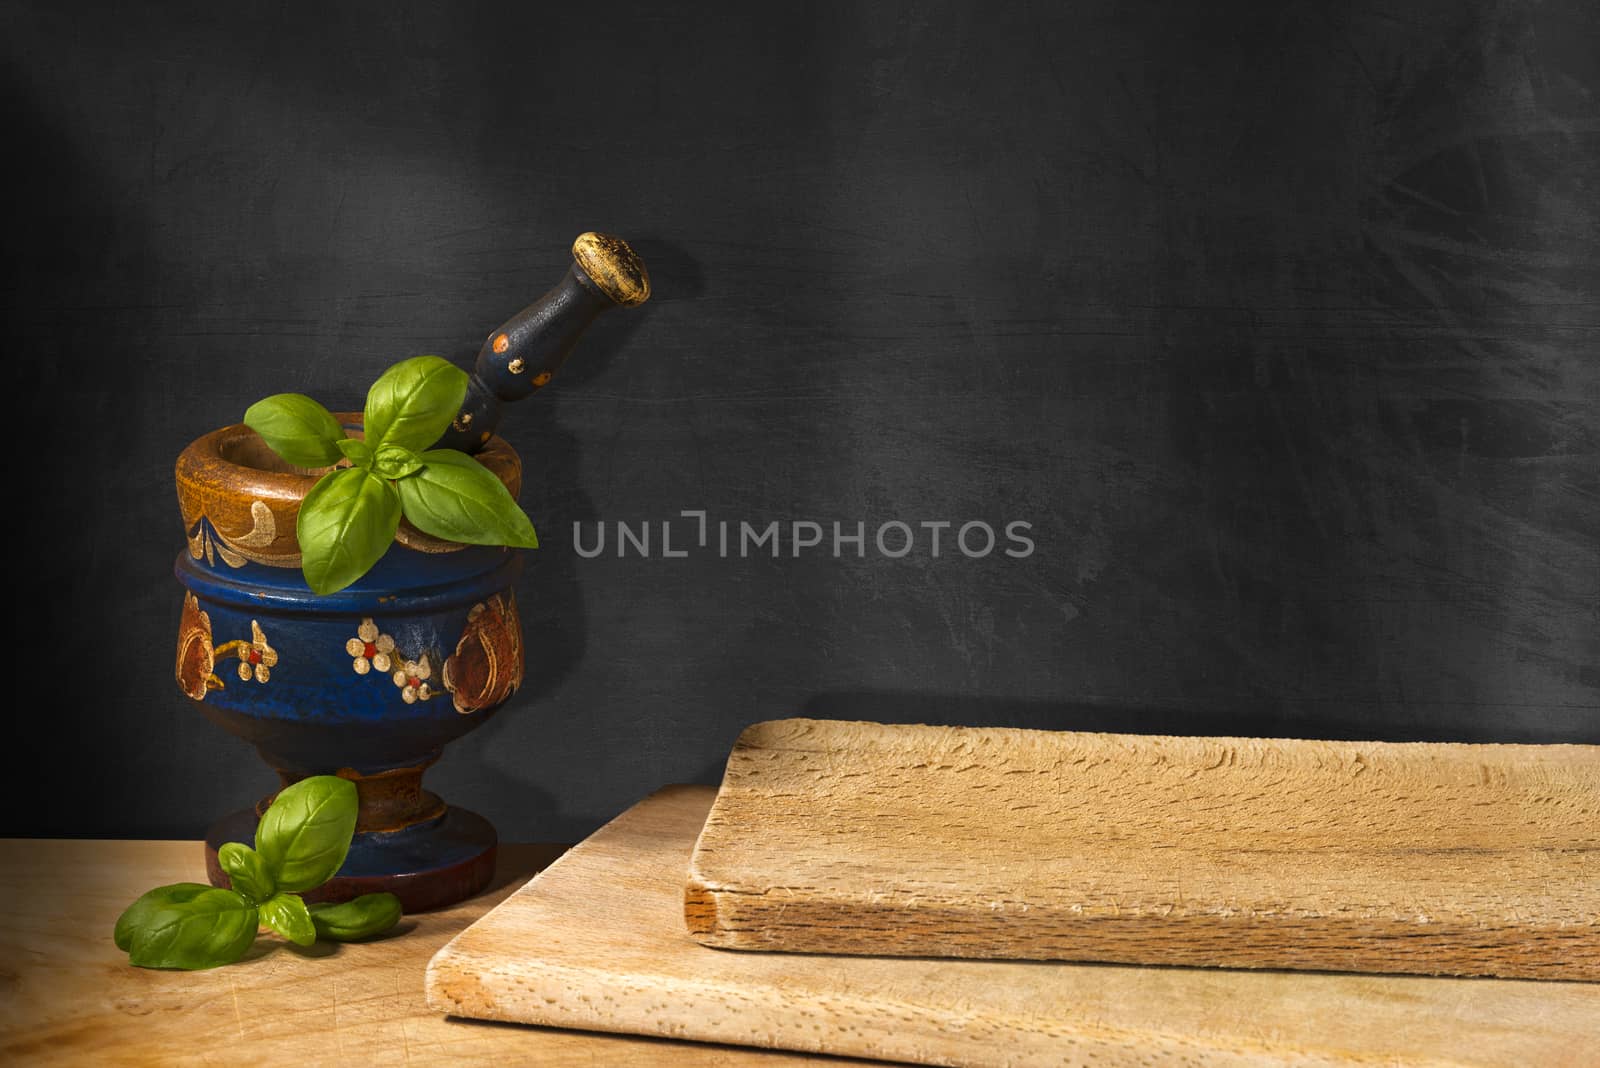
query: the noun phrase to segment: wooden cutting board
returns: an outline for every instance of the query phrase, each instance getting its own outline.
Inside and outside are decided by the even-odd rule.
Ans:
[[[1590,1066],[1600,1009],[1600,985],[1081,964],[737,953],[704,948],[684,933],[681,915],[684,871],[714,794],[710,787],[669,787],[630,810],[574,849],[446,946],[428,966],[428,1003],[439,1012],[487,1019],[934,1064],[975,1066],[1342,1065],[1493,1065]]]
[[[840,953],[1072,960],[1600,980],[1600,746],[1421,744],[1170,737],[795,720],[758,723],[740,737],[691,862],[685,898],[687,927],[704,944],[725,948]]]

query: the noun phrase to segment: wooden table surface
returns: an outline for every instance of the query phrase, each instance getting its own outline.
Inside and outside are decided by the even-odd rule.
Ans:
[[[133,968],[111,940],[115,920],[128,903],[151,887],[179,881],[205,881],[201,843],[188,841],[9,840],[0,840],[0,898],[8,915],[0,923],[0,1064],[192,1065],[381,1064],[701,1065],[769,1068],[818,1063],[819,1059],[746,1049],[449,1019],[426,1008],[423,983],[427,962],[447,941],[560,855],[565,847],[548,845],[502,846],[498,877],[488,892],[455,908],[405,918],[397,935],[372,943],[300,949],[265,933],[242,962],[193,974]],[[824,1057],[824,1064],[857,1063]]]

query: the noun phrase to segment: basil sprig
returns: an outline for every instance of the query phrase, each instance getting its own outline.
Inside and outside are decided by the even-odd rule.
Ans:
[[[241,895],[229,890],[208,888],[182,902],[171,902],[155,909],[142,924],[132,929],[129,957],[131,963],[141,967],[195,970],[238,960],[255,940],[258,923],[258,910]]]
[[[421,453],[421,464],[409,477],[395,483],[406,517],[420,529],[447,540],[472,544],[506,545],[537,547],[537,536],[529,519],[519,508],[503,483],[468,455],[455,450],[443,449]]]
[[[302,572],[310,589],[319,594],[332,593],[349,585],[366,573],[385,554],[396,533],[402,513],[401,502],[393,486],[366,466],[331,471],[308,492],[302,503],[297,524],[297,536],[302,552]]]
[[[369,389],[364,410],[364,440],[347,437],[335,418],[314,400],[299,394],[281,394],[262,399],[247,410],[244,421],[284,460],[301,467],[327,467],[347,460],[351,466],[328,471],[303,500],[296,527],[307,586],[320,595],[335,592],[360,579],[386,554],[403,516],[422,532],[460,543],[537,548],[538,540],[532,524],[498,478],[466,453],[447,449],[427,449],[449,428],[466,395],[468,375],[439,356],[418,356],[391,366]]]
[[[255,850],[241,843],[225,843],[218,851],[219,864],[230,877],[233,889],[220,889],[197,883],[181,883],[155,888],[134,901],[120,916],[114,928],[115,945],[128,953],[131,964],[144,967],[195,970],[231,963],[244,956],[262,924],[295,944],[308,945],[318,938],[351,942],[390,930],[402,915],[399,899],[388,893],[368,894],[340,904],[308,906],[295,891],[313,889],[332,877],[344,863],[355,828],[358,800],[354,783],[332,776],[315,776],[283,789],[258,824]]]
[[[401,917],[401,904],[393,894],[367,894],[339,904],[312,904],[309,911],[317,936],[338,941],[356,941],[380,934],[394,926]]]
[[[281,791],[258,823],[256,848],[278,891],[302,891],[315,888],[330,879],[344,863],[355,829],[358,811],[358,796],[353,782],[330,775],[307,778]]]
[[[283,459],[298,466],[312,468],[332,465],[340,459],[337,442],[344,439],[343,430],[335,418],[318,402],[302,394],[289,393],[272,396],[254,404],[246,411],[245,422],[259,433]]]
[[[218,852],[219,865],[228,876],[234,889],[242,893],[250,900],[258,902],[271,898],[277,890],[276,882],[264,859],[250,847],[237,842],[230,842],[221,846]]]

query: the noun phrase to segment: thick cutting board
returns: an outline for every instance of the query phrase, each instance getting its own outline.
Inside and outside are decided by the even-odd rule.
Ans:
[[[750,950],[1098,961],[1600,980],[1600,746],[1406,744],[1170,737],[796,720],[757,724],[741,735],[690,865],[685,900],[687,927],[706,945]]]
[[[975,1066],[1342,1065],[1422,1065],[1593,1066],[1600,984],[992,961],[910,959],[724,952],[699,946],[684,932],[681,918],[683,877],[690,853],[713,799],[710,787],[669,787],[629,811],[570,852],[438,952],[427,970],[427,1000],[437,1011],[487,1019],[936,1064]]]

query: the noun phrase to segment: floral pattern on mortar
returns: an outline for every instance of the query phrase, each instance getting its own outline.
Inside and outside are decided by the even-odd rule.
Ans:
[[[431,685],[432,666],[426,652],[416,659],[408,659],[396,651],[396,643],[392,636],[381,631],[372,617],[365,617],[357,629],[357,635],[346,642],[345,649],[352,657],[352,668],[357,675],[366,675],[373,671],[390,676],[395,686],[400,689],[400,696],[408,704],[431,699],[439,693]]]
[[[248,640],[236,639],[215,647],[209,614],[200,608],[194,593],[186,593],[180,622],[175,669],[175,676],[182,692],[196,700],[204,700],[209,691],[225,689],[225,685],[216,672],[217,659],[232,656],[238,660],[237,673],[240,680],[267,683],[279,658],[258,621],[251,620],[252,637]]]
[[[208,516],[202,515],[193,525],[187,537],[190,555],[195,560],[205,559],[207,564],[214,567],[217,556],[229,567],[235,569],[241,568],[249,561],[280,566],[283,562],[261,555],[265,548],[271,546],[277,536],[277,520],[271,509],[262,500],[253,500],[250,506],[251,528],[243,534],[226,537]],[[297,567],[299,559],[297,553],[293,560]]]
[[[442,669],[442,681],[452,696],[456,711],[464,715],[498,705],[516,691],[523,679],[524,663],[520,625],[513,594],[493,595],[488,601],[476,604],[469,613],[467,626],[454,652],[445,662]]]

